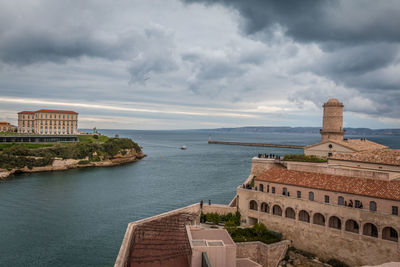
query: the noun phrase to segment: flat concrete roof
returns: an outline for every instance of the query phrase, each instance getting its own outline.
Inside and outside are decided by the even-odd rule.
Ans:
[[[221,240],[223,241],[225,245],[234,245],[234,243],[229,234],[225,229],[207,229],[195,228],[191,227],[190,229],[193,241],[194,240]]]

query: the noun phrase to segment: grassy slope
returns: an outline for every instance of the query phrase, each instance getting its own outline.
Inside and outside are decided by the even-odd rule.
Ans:
[[[65,143],[59,142],[61,143],[0,143],[0,151],[5,150],[3,149],[9,148],[15,146],[20,146],[25,147],[29,149],[32,149],[41,148],[54,146],[56,144],[61,144],[66,145],[73,144],[75,143]],[[110,138],[106,136],[98,135],[98,139],[94,138],[94,135],[78,135],[79,141],[79,142],[96,143],[103,143],[110,139]],[[12,135],[9,133],[0,133],[2,135]],[[19,134],[14,133],[12,134],[20,135],[22,134]]]

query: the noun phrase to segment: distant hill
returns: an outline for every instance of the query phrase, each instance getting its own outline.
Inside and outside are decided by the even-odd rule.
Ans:
[[[228,128],[222,128],[202,130],[203,131],[231,132],[249,132],[270,133],[294,133],[315,134],[319,134],[321,127],[274,127],[252,126],[246,126],[248,127]],[[400,129],[380,129],[358,128],[345,128],[346,132],[346,135],[372,136],[375,135],[387,135],[400,136]]]

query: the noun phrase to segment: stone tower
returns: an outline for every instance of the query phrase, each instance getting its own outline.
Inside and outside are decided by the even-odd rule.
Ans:
[[[335,98],[331,98],[323,106],[324,109],[323,114],[323,126],[320,131],[321,135],[321,142],[325,142],[330,140],[335,141],[342,141],[345,133],[343,129],[343,109],[344,105]]]

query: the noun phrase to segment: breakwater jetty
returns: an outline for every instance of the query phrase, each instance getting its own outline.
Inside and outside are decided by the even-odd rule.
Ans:
[[[217,141],[210,140],[209,139],[208,144],[218,144],[229,145],[248,146],[267,147],[289,148],[294,149],[302,149],[306,146],[299,145],[295,145],[275,144],[255,143],[239,142],[235,142]]]

